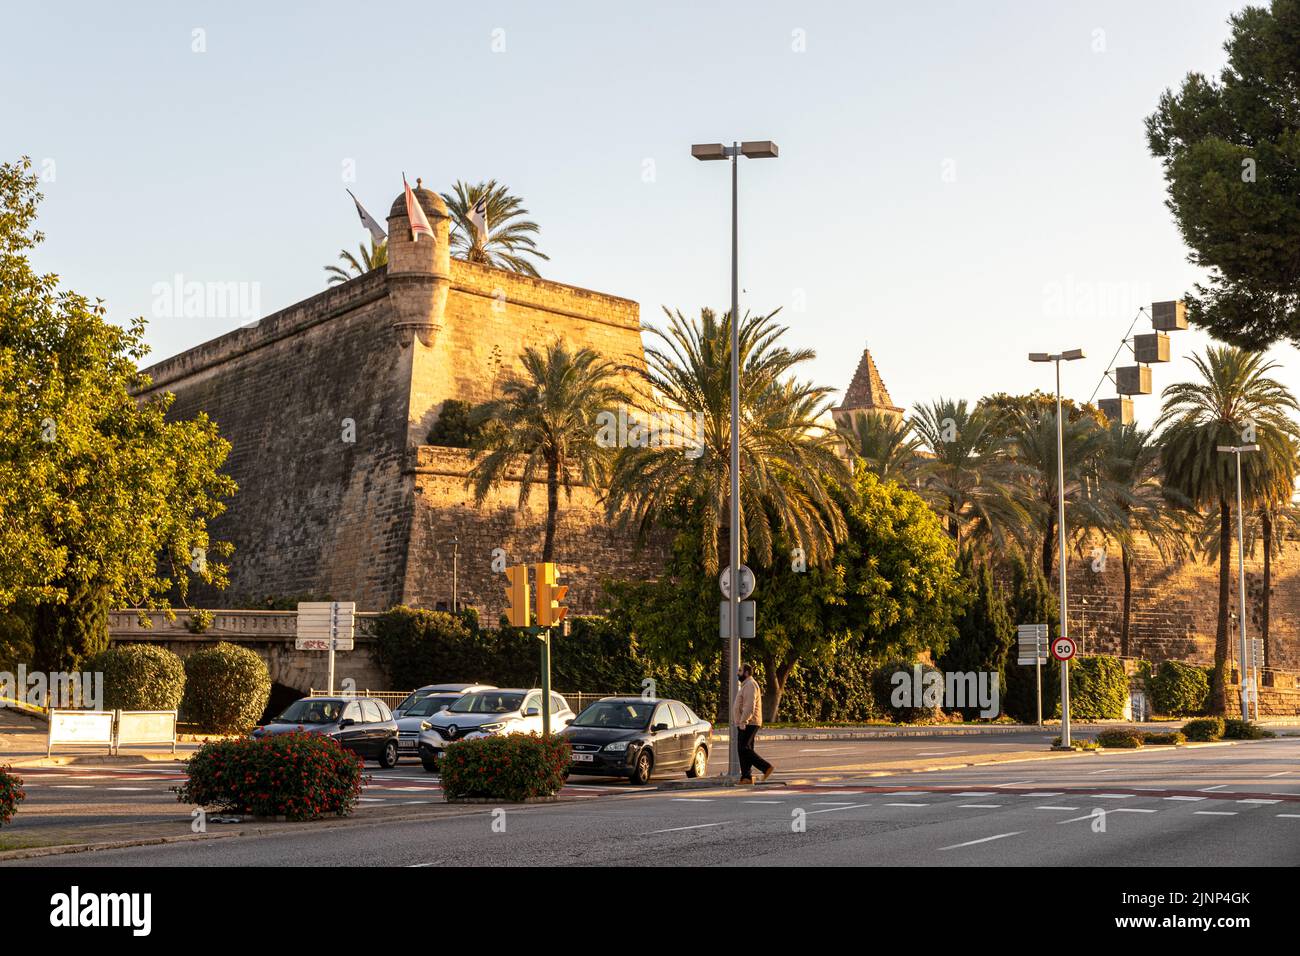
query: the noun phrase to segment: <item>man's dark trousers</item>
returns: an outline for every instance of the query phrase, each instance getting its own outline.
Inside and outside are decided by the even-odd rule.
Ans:
[[[752,777],[752,769],[756,768],[765,773],[771,769],[771,765],[754,751],[754,743],[760,726],[751,724],[739,731],[738,740],[738,754],[742,776],[746,778]]]

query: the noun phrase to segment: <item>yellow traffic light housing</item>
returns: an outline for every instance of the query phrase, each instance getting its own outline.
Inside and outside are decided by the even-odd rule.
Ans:
[[[563,621],[569,609],[561,603],[567,594],[568,586],[557,584],[557,571],[554,563],[547,562],[536,564],[537,589],[536,600],[536,616],[537,624],[542,627],[550,627]]]
[[[529,627],[530,619],[528,569],[527,565],[519,565],[505,569],[508,582],[506,593],[508,602],[507,619],[512,626],[522,628]]]

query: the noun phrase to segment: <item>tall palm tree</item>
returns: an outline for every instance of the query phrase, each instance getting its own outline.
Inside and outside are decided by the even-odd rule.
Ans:
[[[560,340],[541,350],[528,346],[520,357],[524,374],[507,378],[500,397],[479,407],[472,418],[483,425],[470,450],[473,464],[465,483],[473,487],[476,504],[481,506],[491,490],[518,473],[520,486],[518,507],[522,510],[528,502],[533,484],[543,480],[547,495],[547,511],[541,561],[553,561],[560,488],[570,499],[575,481],[599,490],[607,480],[611,452],[599,442],[599,413],[627,401],[617,366],[586,347],[573,352]]]
[[[1003,441],[997,430],[998,416],[981,408],[970,409],[966,401],[941,398],[927,405],[919,406],[910,423],[927,458],[917,468],[917,489],[938,514],[959,548],[969,545],[1001,550],[1018,542],[1030,519],[1028,510],[1018,499],[1013,480],[1017,471],[1005,458]]]
[[[530,257],[548,262],[550,258],[537,249],[535,238],[539,231],[539,225],[525,218],[529,211],[523,207],[521,199],[509,193],[507,187],[494,180],[470,184],[458,180],[450,193],[442,194],[454,223],[450,242],[453,255],[464,260],[535,277],[539,274]],[[485,200],[487,233],[481,232],[472,219],[471,213],[480,200]]]
[[[883,480],[891,480],[904,484],[911,482],[916,470],[920,440],[915,434],[910,423],[898,417],[886,415],[875,411],[849,413],[848,418],[837,423],[838,432],[853,456],[862,461],[867,468]]]
[[[830,557],[834,542],[843,538],[846,522],[831,495],[831,485],[852,477],[838,453],[836,435],[817,423],[827,408],[832,390],[794,380],[792,371],[815,356],[811,350],[790,350],[778,342],[786,330],[775,322],[773,314],[744,317],[740,326],[741,554],[753,551],[764,565],[771,562],[773,541],[782,532],[816,564]],[[719,557],[729,551],[731,316],[703,309],[697,321],[666,309],[667,326],[646,329],[657,343],[646,349],[642,404],[662,404],[695,417],[700,425],[700,453],[687,455],[672,447],[624,448],[617,457],[607,500],[608,513],[643,536],[664,523],[680,500],[693,500],[711,534],[703,537],[701,558],[707,573],[717,573]]]
[[[346,269],[337,265],[326,266],[325,270],[330,277],[328,285],[339,284],[383,266],[388,263],[388,245],[386,240],[376,243],[372,237],[369,248],[363,244],[358,247],[359,256],[355,256],[348,250],[342,249],[338,257],[346,265]]]
[[[1296,428],[1289,415],[1300,408],[1291,392],[1268,374],[1278,366],[1261,355],[1230,346],[1209,346],[1203,355],[1191,356],[1200,378],[1168,386],[1163,393],[1163,410],[1156,427],[1162,427],[1164,483],[1183,493],[1199,508],[1217,508],[1219,520],[1219,588],[1215,651],[1216,675],[1211,699],[1218,713],[1226,710],[1226,663],[1228,655],[1228,621],[1231,591],[1232,511],[1236,493],[1236,463],[1233,455],[1216,452],[1219,445],[1259,444],[1260,451],[1241,455],[1243,501],[1249,506],[1255,505],[1266,488],[1274,487],[1280,464],[1293,459]]]
[[[1126,425],[1116,422],[1106,430],[1098,477],[1100,493],[1106,502],[1105,515],[1097,528],[1107,540],[1116,540],[1120,549],[1123,585],[1120,656],[1129,657],[1131,644],[1132,574],[1135,544],[1143,538],[1155,548],[1162,561],[1185,560],[1192,553],[1190,500],[1175,490],[1164,486],[1159,479],[1161,447],[1155,438],[1154,429],[1142,429],[1135,424]]]

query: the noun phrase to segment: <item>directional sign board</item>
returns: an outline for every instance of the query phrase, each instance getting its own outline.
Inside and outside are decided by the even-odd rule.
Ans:
[[[334,650],[354,650],[355,602],[303,602],[298,605],[297,625],[295,647],[299,650],[329,650],[334,638]]]
[[[740,632],[740,639],[753,639],[756,634],[756,601],[740,601],[739,606]],[[730,605],[728,601],[720,602],[720,637],[724,639],[730,639]]]
[[[1051,646],[1052,656],[1059,661],[1067,661],[1073,658],[1077,654],[1077,649],[1075,643],[1071,638],[1062,636],[1057,638],[1053,641]]]
[[[744,601],[753,594],[755,587],[755,577],[751,569],[744,565],[741,565],[739,574],[740,586],[739,600]],[[723,571],[719,579],[720,588],[724,597],[730,598],[731,593],[730,588],[731,577],[730,568]]]
[[[1017,626],[1018,658],[1018,664],[1024,665],[1043,664],[1047,662],[1048,644],[1048,626],[1044,624],[1026,624]]]

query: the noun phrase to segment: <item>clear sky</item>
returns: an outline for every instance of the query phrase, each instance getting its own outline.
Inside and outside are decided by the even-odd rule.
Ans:
[[[1189,69],[1218,72],[1229,14],[1243,4],[1226,0],[908,2],[426,2],[416,3],[30,3],[8,7],[0,43],[9,84],[0,104],[0,157],[31,156],[45,176],[38,264],[81,293],[104,298],[115,321],[154,313],[160,282],[249,282],[265,315],[325,288],[324,266],[367,237],[343,188],[349,185],[381,223],[406,174],[442,191],[456,179],[505,181],[540,222],[545,277],[639,300],[646,320],[668,307],[728,306],[728,167],[691,159],[689,144],[734,139],[774,139],[780,159],[741,162],[741,307],[767,311],[782,306],[790,343],[817,350],[808,376],[843,389],[868,344],[897,404],[1051,386],[1051,367],[1028,364],[1026,352],[1084,347],[1089,359],[1065,367],[1066,393],[1088,399],[1139,305],[1179,296],[1197,277],[1166,207],[1159,164],[1147,154],[1142,120]],[[245,323],[239,316],[151,319],[148,339],[158,360]],[[1207,339],[1195,331],[1174,335],[1174,364],[1155,367],[1156,391],[1189,371],[1185,357]],[[1151,421],[1159,397],[1138,399],[1139,418]],[[1300,376],[1287,367],[1281,377],[1300,392]],[[1290,346],[1273,354],[1293,366]]]

